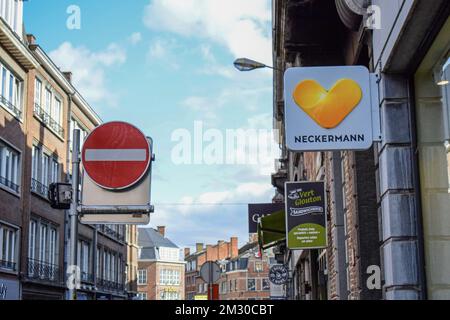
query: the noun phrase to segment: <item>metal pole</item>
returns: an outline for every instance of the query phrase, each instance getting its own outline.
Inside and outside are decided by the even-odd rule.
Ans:
[[[209,287],[211,300],[214,300],[213,295],[213,262],[209,262]]]
[[[69,290],[69,300],[77,300],[77,290],[76,286],[79,282],[77,278],[79,274],[77,266],[77,250],[78,228],[78,213],[77,211],[78,203],[80,172],[79,168],[80,162],[80,129],[74,129],[73,134],[72,163],[72,202],[69,214],[70,222],[70,243],[69,270],[72,273],[67,275],[74,281],[68,284]]]

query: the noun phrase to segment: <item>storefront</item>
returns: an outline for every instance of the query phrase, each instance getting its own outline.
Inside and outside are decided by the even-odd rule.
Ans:
[[[421,205],[423,221],[424,249],[428,299],[450,299],[450,83],[450,18],[445,23],[419,67],[414,77],[415,89],[417,135],[421,192]]]

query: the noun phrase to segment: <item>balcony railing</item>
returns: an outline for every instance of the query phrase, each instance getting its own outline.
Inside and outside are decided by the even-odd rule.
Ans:
[[[28,278],[30,279],[43,281],[57,283],[61,282],[61,274],[59,266],[40,261],[28,258],[27,262]]]
[[[125,241],[125,236],[122,234],[109,227],[105,225],[99,225],[98,227],[97,225],[97,230],[98,230],[107,235],[120,241]]]
[[[93,283],[94,283],[94,278],[93,274],[85,272],[82,271],[80,275],[81,279],[82,282]]]
[[[5,186],[13,190],[18,193],[19,191],[19,186],[16,184],[3,177],[0,176],[0,184]]]
[[[37,104],[35,102],[34,109],[34,115],[40,119],[45,125],[55,131],[59,136],[63,137],[64,135],[64,130],[59,123],[55,120],[43,109]]]
[[[3,269],[14,271],[16,270],[16,264],[15,262],[0,260],[0,268]]]
[[[45,185],[35,179],[32,179],[31,184],[31,191],[36,193],[46,198],[47,198],[48,194],[48,186]]]
[[[2,95],[0,95],[0,101],[2,105],[3,105],[15,115],[19,118],[23,117],[22,116],[22,111],[19,109],[14,105],[5,97]]]
[[[115,282],[99,278],[97,278],[97,287],[107,291],[115,291],[117,292],[124,291],[124,284],[122,284]]]

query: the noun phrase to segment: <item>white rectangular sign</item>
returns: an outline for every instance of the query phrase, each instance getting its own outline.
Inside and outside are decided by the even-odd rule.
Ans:
[[[286,141],[287,148],[293,151],[321,151],[344,150],[365,150],[370,148],[374,142],[373,131],[373,117],[372,106],[371,77],[368,68],[361,66],[336,67],[303,67],[287,69],[284,76]]]

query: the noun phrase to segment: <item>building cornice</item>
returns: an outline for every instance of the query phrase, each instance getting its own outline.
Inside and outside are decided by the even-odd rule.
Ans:
[[[66,92],[68,94],[73,96],[75,102],[82,112],[89,117],[93,124],[97,126],[103,122],[99,116],[88,103],[71,83],[67,79],[62,72],[54,63],[51,59],[40,46],[33,44],[35,45],[30,45],[30,49],[34,54],[36,58],[43,67]]]
[[[8,53],[27,71],[32,69],[36,69],[39,65],[36,60],[28,49],[26,45],[0,16],[0,45],[5,48]]]
[[[28,46],[33,53],[36,58],[42,66],[52,77],[62,88],[66,93],[72,95],[75,93],[75,89],[73,87],[70,83],[51,59],[42,49],[39,45],[33,45]]]

